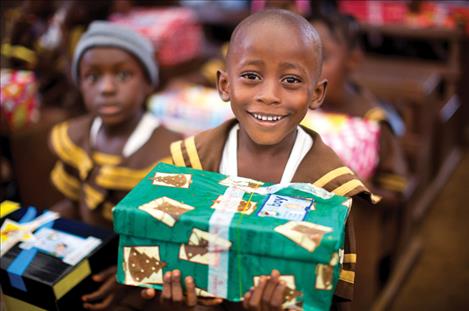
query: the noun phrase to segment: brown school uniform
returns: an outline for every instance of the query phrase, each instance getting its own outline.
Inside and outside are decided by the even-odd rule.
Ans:
[[[94,150],[90,142],[90,131],[93,120],[93,116],[83,116],[57,125],[52,129],[49,142],[51,149],[57,156],[58,160],[51,174],[51,180],[58,190],[67,198],[79,204],[82,221],[92,224],[100,224],[107,223],[112,227],[112,216],[111,209],[118,202],[141,180],[159,160],[168,155],[167,151],[171,142],[181,138],[181,136],[161,126],[156,128],[148,140],[141,147],[128,157],[117,154],[108,154]]]
[[[301,182],[310,183],[334,193],[354,198],[354,206],[359,201],[375,202],[380,199],[370,193],[364,185],[353,173],[349,168],[345,166],[331,148],[324,144],[316,132],[302,127],[313,138],[313,145],[300,164],[295,173],[292,182]],[[184,166],[218,172],[225,143],[231,128],[236,124],[237,120],[229,120],[217,128],[211,129],[181,141],[171,143],[171,154],[174,165]],[[351,217],[349,217],[346,228],[345,254],[344,255],[343,264],[335,294],[335,301],[352,301],[357,255],[355,249],[355,239]],[[334,303],[332,309],[343,309],[340,303]]]

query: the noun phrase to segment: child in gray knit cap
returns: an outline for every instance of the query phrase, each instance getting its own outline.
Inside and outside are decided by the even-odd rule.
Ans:
[[[50,138],[50,145],[58,160],[51,174],[52,182],[65,198],[52,208],[60,212],[62,216],[79,219],[91,224],[112,228],[112,207],[124,197],[147,173],[160,160],[168,155],[170,143],[183,137],[160,126],[159,121],[145,110],[146,99],[152,92],[158,81],[158,72],[154,57],[154,49],[149,41],[128,28],[106,22],[93,22],[80,40],[75,51],[71,71],[72,78],[79,88],[88,111],[87,115],[58,124],[53,128]],[[85,308],[94,310],[106,308],[113,305],[121,295],[116,290],[123,287],[117,285],[115,279],[115,265],[99,274],[93,276],[93,280],[102,284],[98,290],[82,297]]]

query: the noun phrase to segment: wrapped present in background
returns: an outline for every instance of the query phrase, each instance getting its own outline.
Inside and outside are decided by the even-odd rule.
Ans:
[[[93,281],[90,276],[116,263],[117,237],[113,231],[95,227],[79,222],[66,219],[58,218],[58,214],[48,211],[40,211],[32,207],[18,209],[19,205],[5,200],[1,205],[1,241],[0,280],[2,291],[2,298],[7,310],[62,310],[81,309],[81,296],[96,290],[100,284]]]
[[[357,118],[341,114],[335,114],[309,110],[302,122],[303,125],[319,133],[324,142],[332,148],[346,165],[354,171],[361,179],[366,180],[372,176],[377,166],[379,159],[379,124],[374,121]]]
[[[351,204],[351,200],[304,183],[279,185],[274,185],[244,178],[230,177],[217,173],[160,163],[113,209],[114,229],[120,235],[117,280],[122,283],[161,289],[164,272],[180,268],[183,278],[189,275],[194,277],[198,295],[221,297],[238,302],[248,290],[258,282],[260,276],[270,274],[273,269],[278,269],[287,286],[284,307],[294,307],[303,306],[305,310],[329,310],[339,275],[345,232],[345,225]]]
[[[115,14],[109,18],[113,22],[126,25],[148,38],[153,42],[157,55],[157,59],[162,66],[173,66],[193,59],[200,54],[202,46],[203,35],[201,26],[192,10],[187,8],[179,7],[174,8],[152,9],[136,9],[125,15]]]
[[[12,130],[18,129],[38,120],[39,118],[39,104],[36,78],[32,71],[13,70],[7,69],[1,69],[0,86],[0,111],[6,122],[7,127]]]
[[[149,100],[148,107],[151,112],[162,121],[165,126],[186,136],[193,135],[199,132],[219,125],[228,119],[234,117],[229,103],[223,102],[220,98],[218,93],[215,89],[197,85],[188,85],[183,87],[158,93],[152,96]]]

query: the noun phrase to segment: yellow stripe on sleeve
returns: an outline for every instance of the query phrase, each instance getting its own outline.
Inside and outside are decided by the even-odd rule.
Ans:
[[[351,191],[358,187],[362,187],[366,189],[366,188],[360,180],[356,179],[353,179],[332,190],[332,192],[338,195],[345,196]]]
[[[195,139],[193,135],[185,140],[185,144],[186,148],[189,158],[192,168],[197,169],[202,169],[202,167],[197,151],[195,143]]]
[[[352,170],[349,168],[344,166],[335,169],[329,172],[314,182],[313,185],[317,187],[322,187],[327,184],[334,179],[340,176],[348,174],[353,174]]]
[[[342,269],[340,272],[339,279],[345,282],[353,284],[354,283],[355,273],[356,272],[352,271]]]
[[[355,253],[350,253],[348,254],[344,254],[343,263],[356,263],[357,259],[357,254]]]
[[[174,162],[175,165],[184,167],[186,166],[185,163],[182,153],[181,144],[182,146],[182,141],[176,141],[178,142],[173,142],[170,147],[170,149]]]

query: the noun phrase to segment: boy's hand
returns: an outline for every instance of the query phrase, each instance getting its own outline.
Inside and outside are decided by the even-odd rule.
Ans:
[[[115,265],[97,274],[93,275],[92,279],[96,282],[102,283],[102,284],[97,291],[82,296],[83,308],[90,310],[103,310],[109,308],[116,298],[120,296],[117,292],[124,291],[125,287],[117,283],[115,275],[117,268]]]
[[[160,295],[160,302],[159,306],[167,310],[175,311],[176,310],[188,310],[194,309],[197,304],[198,300],[195,289],[195,284],[192,277],[188,276],[184,280],[186,288],[186,295],[184,296],[180,280],[180,270],[173,270],[175,271],[165,272],[163,279],[163,289]],[[156,291],[153,289],[144,289],[141,293],[142,297],[146,299],[153,299],[156,295]],[[221,303],[223,299],[216,298],[214,299],[202,299],[200,302],[205,305],[215,305]]]
[[[272,270],[271,276],[262,276],[258,284],[248,292],[245,294],[243,302],[243,307],[248,310],[259,311],[282,310],[282,305],[284,302],[284,293],[286,286],[284,282],[279,280],[280,273],[276,270]]]

